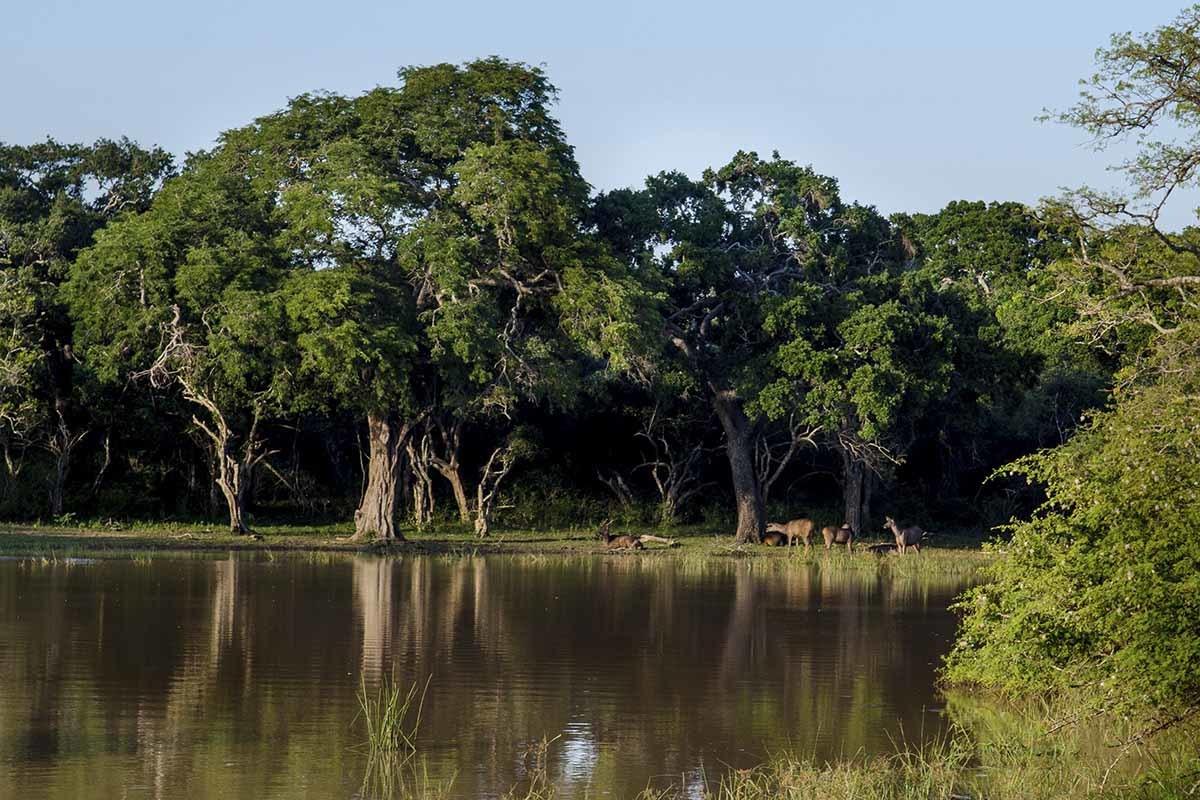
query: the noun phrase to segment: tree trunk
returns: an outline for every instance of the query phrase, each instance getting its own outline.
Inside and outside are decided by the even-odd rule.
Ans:
[[[474,525],[476,535],[481,538],[489,536],[491,513],[502,483],[517,462],[512,445],[509,443],[495,449],[483,468],[476,490],[475,519]]]
[[[864,516],[864,507],[866,503],[866,485],[868,478],[864,463],[855,459],[847,450],[842,450],[841,455],[843,463],[843,488],[845,519],[845,523],[850,525],[854,532],[854,536],[863,536],[866,520]]]
[[[738,543],[757,542],[761,540],[765,526],[765,510],[756,472],[753,452],[754,438],[753,426],[745,414],[741,399],[731,390],[719,390],[714,397],[714,407],[724,430],[726,450],[731,469],[738,515],[735,537]]]
[[[246,485],[246,475],[243,466],[231,451],[231,444],[227,437],[216,446],[217,474],[215,482],[225,501],[228,511],[230,532],[236,536],[251,532],[245,520],[244,498]]]
[[[209,464],[209,468],[211,480],[208,484],[208,495],[207,512],[209,516],[215,516],[218,512],[221,501],[218,485],[218,475],[219,473],[217,456],[214,454]]]
[[[456,421],[447,428],[441,421],[435,420],[434,427],[442,440],[444,452],[440,457],[434,450],[430,461],[440,474],[450,483],[461,523],[465,523],[471,521],[471,508],[461,470],[459,455],[461,449],[462,421]]]
[[[873,490],[879,478],[872,470],[865,470],[861,509],[861,522],[864,529],[872,525],[871,502]]]
[[[433,481],[430,472],[430,449],[429,435],[427,432],[418,444],[414,444],[411,436],[406,446],[408,458],[408,468],[412,479],[411,483],[412,493],[414,523],[420,529],[424,529],[432,520],[435,508]]]
[[[458,465],[456,463],[452,469],[444,471],[439,470],[450,484],[457,507],[460,520],[464,523],[470,521],[471,512],[466,490]]]
[[[373,539],[387,541],[404,541],[395,523],[402,453],[410,428],[398,422],[388,414],[373,413],[368,416],[368,432],[369,452],[366,483],[360,503],[355,513],[355,540]]]
[[[73,451],[86,435],[87,431],[75,434],[68,426],[65,418],[60,410],[57,426],[45,447],[54,458],[53,469],[49,477],[48,491],[51,516],[56,517],[63,515],[65,487],[69,472]]]
[[[482,538],[488,537],[490,533],[490,521],[492,500],[494,492],[489,495],[486,484],[489,470],[496,457],[497,449],[489,461],[479,482],[476,487],[476,499],[474,519],[474,530],[477,537]]]
[[[55,457],[53,469],[50,476],[49,485],[49,504],[51,516],[57,518],[63,514],[64,502],[64,489],[67,475],[68,457],[65,452],[58,452]]]

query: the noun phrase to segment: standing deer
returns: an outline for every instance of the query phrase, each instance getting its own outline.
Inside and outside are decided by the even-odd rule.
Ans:
[[[809,549],[816,524],[809,518],[800,518],[784,523],[769,523],[766,527],[767,533],[763,538],[763,542],[766,543],[771,534],[780,534],[786,538],[789,547],[796,543],[797,539],[802,540],[807,551]]]
[[[826,551],[831,549],[832,544],[845,544],[848,553],[852,553],[852,543],[854,536],[852,527],[848,524],[844,524],[840,527],[830,526],[824,526],[822,529],[822,535],[824,542]]]
[[[644,548],[640,537],[631,535],[615,535],[610,532],[610,521],[606,520],[601,525],[597,532],[597,537],[603,541],[608,549],[626,549],[639,550]]]
[[[903,555],[908,547],[913,547],[918,554],[923,540],[933,535],[931,532],[927,532],[918,526],[912,526],[901,528],[891,516],[885,517],[884,528],[891,531],[895,539],[897,550]]]

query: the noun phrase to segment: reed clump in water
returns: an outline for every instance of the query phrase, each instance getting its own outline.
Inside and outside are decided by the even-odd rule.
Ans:
[[[526,774],[525,780],[505,794],[503,800],[553,800],[557,794],[557,789],[550,779],[549,764],[549,755],[550,747],[560,737],[544,737],[526,748],[522,759]]]
[[[365,771],[360,795],[365,798],[383,798],[405,800],[439,800],[449,796],[454,777],[444,780],[436,780],[431,777],[424,759],[418,757],[417,737],[425,701],[432,676],[423,683],[415,682],[406,686],[393,675],[383,679],[373,693],[368,689],[365,678],[361,681],[358,695],[359,713],[367,732]]]
[[[359,704],[359,715],[363,718],[368,737],[367,746],[371,752],[415,755],[417,751],[416,739],[426,696],[431,678],[427,679],[424,685],[415,682],[406,688],[394,677],[382,679],[374,694],[369,691],[364,677],[361,682],[358,696]]]

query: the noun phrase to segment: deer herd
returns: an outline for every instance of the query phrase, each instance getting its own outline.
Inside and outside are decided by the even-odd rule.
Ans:
[[[802,542],[806,551],[810,549],[817,524],[810,518],[799,518],[784,523],[774,522],[767,524],[761,543],[768,546],[793,546]],[[919,554],[922,543],[934,534],[915,525],[902,527],[891,517],[887,516],[883,527],[892,534],[895,541],[872,545],[868,548],[874,552],[894,550],[903,555],[910,548]],[[612,534],[609,520],[601,524],[596,536],[611,550],[643,550],[646,540],[661,542],[675,547],[675,541],[648,535]],[[856,531],[847,523],[840,526],[826,525],[820,529],[826,551],[832,550],[833,545],[845,545],[847,553],[851,553]]]

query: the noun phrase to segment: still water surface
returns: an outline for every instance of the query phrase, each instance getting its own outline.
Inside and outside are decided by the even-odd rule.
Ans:
[[[674,558],[602,557],[265,557],[260,556],[41,564],[0,560],[0,798],[358,798],[366,762],[356,692],[394,674],[404,682],[431,680],[419,734],[421,754],[432,778],[453,780],[454,797],[498,797],[525,778],[523,753],[541,737],[558,737],[550,747],[549,773],[564,797],[629,797],[646,787],[716,781],[730,767],[748,767],[785,748],[820,757],[893,751],[895,741],[926,739],[945,729],[933,674],[953,635],[955,621],[946,606],[961,587],[769,560],[693,562]]]

